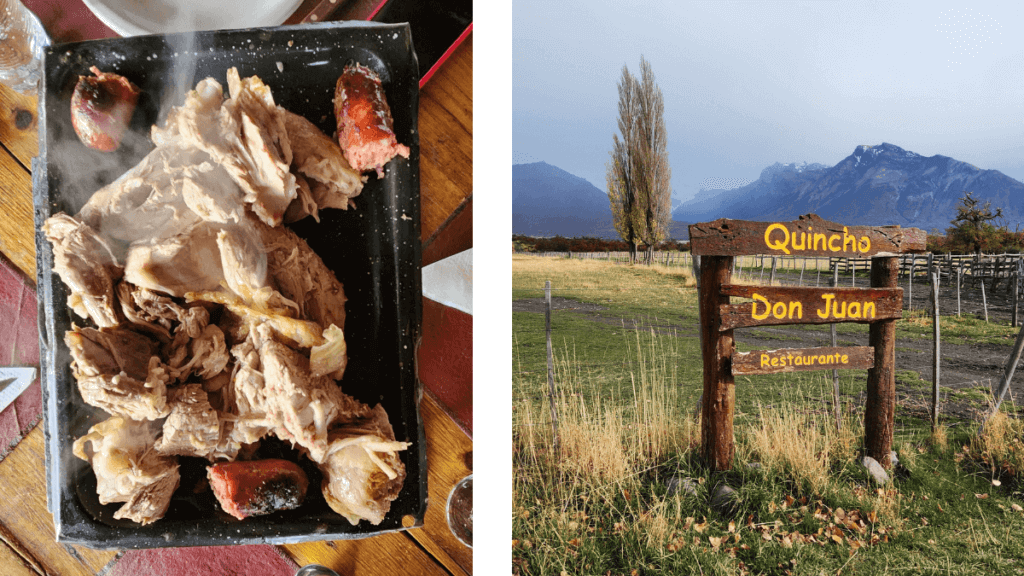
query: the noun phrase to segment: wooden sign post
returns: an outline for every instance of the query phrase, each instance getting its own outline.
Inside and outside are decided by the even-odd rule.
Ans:
[[[895,320],[901,317],[903,294],[897,283],[898,253],[925,251],[926,233],[918,229],[902,229],[898,226],[844,226],[810,214],[790,223],[721,220],[689,226],[692,255],[701,256],[699,292],[704,380],[702,411],[702,449],[705,460],[714,470],[729,470],[734,453],[733,420],[735,401],[734,374],[754,375],[807,370],[842,369],[868,369],[865,439],[866,453],[888,468],[895,409],[894,349]],[[795,288],[731,285],[732,258],[745,255],[792,255],[812,257],[872,257],[870,288]],[[736,353],[733,338],[734,328],[786,324],[832,324],[840,322],[869,323],[869,346],[768,350]],[[730,304],[731,296],[749,298],[751,303]]]

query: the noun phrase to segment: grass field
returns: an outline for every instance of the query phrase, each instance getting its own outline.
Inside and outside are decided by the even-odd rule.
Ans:
[[[901,463],[891,471],[894,481],[882,488],[869,483],[860,465],[863,407],[849,401],[865,388],[866,371],[841,371],[840,387],[845,401],[839,430],[832,413],[831,371],[736,378],[736,456],[731,473],[712,474],[699,461],[700,428],[693,411],[702,386],[693,279],[681,268],[635,267],[601,262],[513,256],[513,300],[542,299],[544,282],[552,281],[553,296],[589,307],[587,315],[562,311],[552,314],[560,450],[554,451],[548,390],[544,314],[513,311],[513,573],[526,575],[597,574],[1024,574],[1023,427],[1016,417],[996,416],[980,438],[977,423],[944,421],[939,434],[931,434],[930,424],[897,405],[894,448]],[[981,339],[1012,345],[1013,329],[970,319],[942,318],[943,336],[968,342]],[[931,319],[915,313],[898,322],[897,346],[913,338],[931,338]],[[712,497],[723,482],[736,491],[732,507],[711,506]],[[986,388],[953,392],[982,404],[990,400]],[[930,385],[916,373],[901,373],[900,378],[926,391]],[[840,335],[867,327],[840,324]]]

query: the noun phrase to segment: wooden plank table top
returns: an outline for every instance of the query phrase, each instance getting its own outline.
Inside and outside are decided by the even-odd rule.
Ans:
[[[421,408],[427,438],[429,502],[423,527],[363,540],[311,542],[277,547],[299,565],[318,562],[344,574],[472,574],[472,550],[458,542],[447,527],[444,504],[453,485],[472,472],[472,438],[462,431],[432,395],[425,393]],[[419,109],[421,155],[422,239],[427,242],[472,197],[472,39],[471,35],[421,91]],[[24,575],[57,574],[61,575],[98,574],[119,557],[119,551],[99,551],[55,542],[52,516],[46,506],[43,426],[37,425],[0,464],[0,479],[6,501],[19,503],[0,505],[0,574]],[[0,252],[35,286],[36,276],[30,160],[38,153],[35,98],[18,95],[0,84],[0,214]]]

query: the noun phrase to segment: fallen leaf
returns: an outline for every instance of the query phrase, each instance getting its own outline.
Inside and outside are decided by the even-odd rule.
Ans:
[[[560,572],[560,576],[568,576],[568,572],[563,570],[563,571]]]
[[[1001,481],[997,479],[993,479],[992,481],[992,485],[997,487],[1000,486],[1001,486]]]
[[[791,506],[794,504],[795,500],[792,496],[788,495],[785,496],[785,501],[787,506]]]
[[[569,545],[578,547],[580,545],[580,541],[578,538],[574,538],[568,541]]]
[[[925,500],[929,500],[929,496],[927,495],[922,495],[922,499]]]
[[[735,533],[736,528],[735,523],[736,522],[730,521],[728,525],[727,529],[729,533]]]
[[[518,547],[519,543],[519,540],[515,539],[513,539],[512,542],[512,548],[514,548]]]
[[[623,523],[619,522],[615,522],[613,526],[613,530],[616,532],[623,531],[624,527]]]
[[[935,540],[933,539],[929,539],[928,542],[928,544],[933,545],[935,544]]]
[[[722,541],[722,537],[709,537],[709,541],[713,549],[717,550],[721,545]]]
[[[707,527],[707,522],[705,517],[705,521],[701,523],[694,524],[693,528],[699,533],[703,533]]]
[[[1013,503],[1011,505],[1011,509],[1018,512],[1024,511],[1024,507],[1023,509],[1019,504]]]
[[[768,505],[769,514],[770,513],[775,513],[778,507],[777,506],[774,502],[775,501],[770,501]]]
[[[986,499],[990,496],[987,493],[983,494],[981,494],[975,493],[976,498],[979,499]]]
[[[740,535],[738,534],[734,534],[733,538],[735,543],[739,543],[741,540],[742,539]]]
[[[792,540],[788,535],[784,535],[781,539],[781,543],[784,548],[792,548],[793,545]]]
[[[623,496],[626,501],[629,501],[631,497],[629,490],[623,490],[622,493]]]
[[[838,544],[842,544],[843,542],[843,538],[842,536],[833,534],[830,538]]]
[[[571,530],[575,530],[578,529],[579,525],[577,522],[573,521],[568,524],[568,528]]]
[[[772,538],[771,534],[767,531],[762,533],[762,538],[763,540],[770,541]]]
[[[682,528],[684,531],[689,529],[693,524],[694,522],[694,518],[692,517],[687,517]]]
[[[872,523],[876,523],[877,521],[877,512],[872,510],[867,513],[867,517],[868,521]]]
[[[944,509],[942,508],[941,503],[938,503],[937,506],[938,511],[944,513]]]

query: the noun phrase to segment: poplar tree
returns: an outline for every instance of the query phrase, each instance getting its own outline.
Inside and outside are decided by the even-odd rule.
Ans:
[[[671,172],[668,161],[663,95],[656,83],[650,64],[641,56],[639,80],[633,76],[624,64],[618,86],[619,102],[618,135],[613,135],[613,147],[610,160],[606,168],[606,180],[615,229],[630,248],[631,263],[637,261],[637,244],[644,243],[647,247],[644,260],[648,264],[652,263],[654,246],[666,238],[671,221]]]

